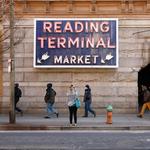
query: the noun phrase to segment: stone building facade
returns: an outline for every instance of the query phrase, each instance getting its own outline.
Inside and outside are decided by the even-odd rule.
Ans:
[[[66,98],[66,92],[70,84],[74,84],[77,88],[79,92],[81,100],[83,99],[84,87],[87,83],[91,86],[93,98],[93,106],[97,113],[97,114],[101,114],[105,113],[105,108],[108,104],[112,104],[114,109],[114,113],[136,113],[138,104],[138,72],[142,66],[144,66],[150,62],[150,35],[149,37],[150,29],[150,0],[74,0],[45,0],[41,1],[37,0],[15,0],[15,13],[16,21],[15,28],[18,28],[25,32],[25,37],[22,42],[15,46],[15,81],[19,83],[23,92],[23,96],[19,104],[23,109],[25,113],[45,113],[45,104],[43,98],[44,97],[47,82],[51,82],[57,93],[56,100],[56,106],[61,114],[67,114]],[[119,67],[115,69],[89,68],[50,68],[46,69],[42,68],[38,69],[33,67],[33,54],[34,46],[33,42],[34,36],[34,18],[118,18],[119,28],[118,27],[119,53]],[[8,112],[9,104],[9,74],[7,71],[8,62],[4,62],[0,71],[1,77],[0,81],[1,91],[0,107],[1,112],[6,113]],[[9,53],[3,53],[3,58],[8,59],[9,57]],[[83,110],[81,107],[78,114],[83,115]],[[8,28],[8,24],[4,24],[4,28]],[[6,44],[10,41],[6,41]]]

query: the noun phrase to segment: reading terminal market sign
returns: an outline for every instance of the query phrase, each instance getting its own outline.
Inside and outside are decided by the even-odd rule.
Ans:
[[[118,20],[114,19],[86,18],[67,18],[63,19],[61,18],[57,19],[55,18],[45,19],[35,19],[34,22],[34,67],[39,68],[118,68]]]

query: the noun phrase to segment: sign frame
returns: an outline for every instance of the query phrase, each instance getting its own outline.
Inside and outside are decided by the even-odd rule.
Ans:
[[[36,68],[117,68],[119,67],[118,63],[119,65],[119,58],[118,60],[119,55],[118,48],[118,18],[35,18],[34,21],[34,50],[33,63],[33,67]],[[42,21],[40,20],[45,21],[58,21],[62,20],[63,21],[68,20],[75,21],[79,20],[77,21],[96,21],[94,20],[103,21],[116,21],[116,35],[115,33],[116,37],[116,54],[115,59],[116,57],[115,65],[36,65],[37,58],[36,57],[36,41],[37,43],[36,38],[37,38],[36,35],[36,31],[37,27],[36,25],[37,21]]]

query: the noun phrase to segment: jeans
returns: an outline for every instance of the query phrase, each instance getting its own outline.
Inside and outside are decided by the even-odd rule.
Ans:
[[[56,109],[54,107],[53,109],[53,104],[49,103],[47,103],[47,112],[49,117],[51,114],[57,114],[58,113]]]
[[[21,113],[23,111],[18,107],[17,106],[17,102],[18,104],[19,100],[18,98],[16,101],[15,99],[15,109],[16,111]]]
[[[74,115],[74,123],[77,124],[77,107],[75,106],[70,106],[69,109],[69,116],[70,124],[72,124],[73,117]]]
[[[86,118],[88,115],[88,111],[92,113],[94,115],[95,115],[95,111],[91,109],[91,101],[86,101],[85,104],[85,114]]]
[[[18,107],[15,106],[15,110],[18,112],[22,112],[22,110]]]
[[[143,116],[146,108],[148,108],[150,111],[150,102],[147,102],[143,104],[140,114]]]

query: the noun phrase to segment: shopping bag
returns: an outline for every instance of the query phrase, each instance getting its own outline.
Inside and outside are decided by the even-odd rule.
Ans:
[[[76,107],[79,108],[81,107],[81,103],[79,98],[76,98],[75,103]]]

